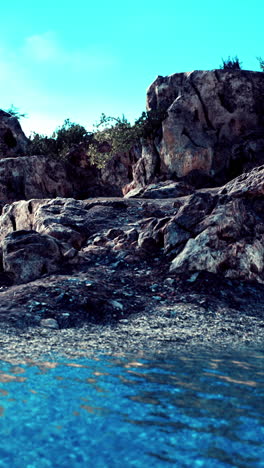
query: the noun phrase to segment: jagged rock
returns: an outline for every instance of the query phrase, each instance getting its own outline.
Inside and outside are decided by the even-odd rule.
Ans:
[[[85,240],[90,234],[89,227],[89,219],[83,202],[79,200],[58,198],[54,200],[49,200],[39,206],[34,215],[33,226],[36,231],[42,234],[46,234],[56,238],[58,240],[77,249],[79,249]]]
[[[142,148],[139,141],[138,144],[133,147],[128,152],[124,153],[115,154],[106,164],[100,171],[100,179],[103,185],[112,187],[112,196],[121,196],[126,193],[130,184],[133,179],[133,168],[136,164],[141,155]]]
[[[252,199],[254,197],[256,198],[263,197],[264,193],[264,166],[260,166],[255,168],[251,171],[247,173],[241,175],[228,183],[222,188],[221,193],[225,193],[233,197],[241,197],[245,196]]]
[[[58,243],[52,237],[40,234],[34,231],[22,231],[16,231],[7,235],[2,243],[3,257],[3,267],[5,272],[11,274],[15,283],[23,283],[31,281],[45,274],[50,274],[58,270],[61,265],[62,257]]]
[[[28,140],[21,128],[20,124],[17,118],[2,110],[0,110],[0,158],[6,158],[20,156],[23,154],[25,154],[28,146]]]
[[[151,218],[145,222],[141,231],[138,237],[138,247],[150,253],[155,252],[159,248],[163,247],[163,230],[166,225],[168,218],[159,219],[155,218]]]
[[[133,181],[128,188],[129,190],[143,187],[160,176],[171,178],[185,178],[199,187],[219,185],[253,167],[262,164],[264,159],[264,140],[263,136],[264,124],[264,76],[262,72],[223,70],[195,71],[188,73],[179,73],[164,77],[160,76],[152,83],[147,92],[147,111],[167,111],[167,117],[163,119],[154,139],[143,144],[142,155],[133,170],[134,174]]]
[[[188,195],[194,192],[194,188],[191,186],[182,182],[168,181],[163,182],[159,182],[154,184],[149,184],[147,187],[135,189],[127,193],[126,198],[141,198],[158,199],[171,198],[175,198],[183,196]]]
[[[83,245],[85,240],[97,231],[107,226],[112,227],[115,223],[116,212],[114,207],[110,206],[93,205],[80,200],[58,198],[50,200],[48,199],[40,200],[20,201],[4,207],[3,213],[0,219],[0,244],[7,234],[17,230],[35,230],[40,233],[49,235],[64,243],[67,250],[71,247],[78,249]]]
[[[189,240],[185,239],[182,235],[182,228],[187,227],[182,224],[180,230],[177,221],[177,216],[166,225],[164,243],[168,251],[178,246],[178,250],[169,270],[177,272],[198,271],[206,271],[223,275],[230,278],[237,278],[245,280],[255,280],[264,283],[264,221],[263,210],[264,206],[263,191],[263,179],[264,167],[258,171],[254,170],[243,177],[239,177],[234,181],[226,185],[221,191],[216,204],[208,204],[207,211],[199,211],[196,218],[196,223],[189,227]],[[191,220],[192,206],[191,197],[183,208],[188,215],[188,207]],[[187,230],[186,239],[188,236],[188,228]],[[179,209],[179,213],[184,210]]]
[[[34,156],[30,157],[9,158],[0,160],[0,206],[18,200],[28,200],[34,198],[40,198],[61,196],[65,197],[72,196],[73,188],[68,178],[65,165],[59,161],[42,156]]]

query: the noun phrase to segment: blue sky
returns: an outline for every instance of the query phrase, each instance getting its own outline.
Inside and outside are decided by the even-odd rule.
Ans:
[[[1,5],[0,49],[0,108],[7,109],[12,104],[29,115],[20,122],[27,133],[34,131],[49,134],[67,118],[90,129],[103,113],[116,116],[124,114],[132,123],[145,108],[146,89],[157,76],[198,69],[218,69],[222,58],[238,56],[245,69],[260,70],[256,56],[264,56],[263,24],[264,20],[264,0],[223,0],[219,2],[204,0],[175,1],[137,0],[129,2],[119,0],[92,2],[88,0],[62,1],[47,0],[40,2],[33,0],[12,0]]]

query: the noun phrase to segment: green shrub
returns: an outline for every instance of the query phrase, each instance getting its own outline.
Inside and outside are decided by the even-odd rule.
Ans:
[[[27,117],[27,114],[23,113],[20,112],[18,108],[16,108],[12,103],[11,107],[4,111],[8,113],[13,117],[15,117],[19,120],[20,118],[24,118]]]
[[[160,111],[145,112],[136,120],[134,125],[131,125],[125,117],[112,117],[102,114],[99,123],[95,125],[95,129],[94,133],[89,133],[83,126],[73,123],[68,119],[64,121],[64,124],[60,127],[49,137],[34,133],[30,138],[30,147],[29,151],[31,155],[45,155],[62,159],[66,159],[71,149],[76,148],[82,144],[82,151],[85,151],[91,164],[100,168],[104,167],[108,160],[116,154],[130,151],[132,147],[140,143],[140,139],[154,137],[162,121],[166,116],[166,112]]]
[[[98,167],[104,167],[107,161],[116,154],[129,152],[135,145],[139,144],[142,138],[147,138],[154,137],[156,132],[166,115],[166,112],[158,111],[151,111],[147,112],[143,112],[140,117],[136,120],[134,125],[131,125],[125,117],[112,117],[102,114],[99,123],[95,126],[96,130],[93,136],[93,141],[89,146],[87,154],[92,164],[96,165]]]
[[[236,55],[234,58],[230,58],[230,55],[226,60],[222,59],[222,64],[220,65],[220,69],[229,70],[241,70],[242,66],[242,61],[241,63]]]
[[[66,155],[67,153],[73,146],[81,144],[82,143],[87,145],[90,140],[90,133],[82,126],[78,124],[72,122],[68,119],[66,119],[61,127],[60,127],[53,133],[52,137],[56,142],[57,154],[62,157]]]
[[[30,146],[29,151],[31,155],[45,155],[64,159],[71,148],[82,143],[87,145],[90,138],[90,133],[82,126],[78,124],[73,123],[68,119],[66,119],[63,125],[54,132],[51,137],[49,137],[35,133],[30,137]]]
[[[257,57],[257,59],[259,62],[260,67],[263,72],[264,72],[264,61],[261,57]]]
[[[54,138],[50,138],[46,136],[38,134],[39,133],[34,133],[30,135],[29,154],[32,155],[45,155],[53,157],[57,157],[57,150],[56,141]]]

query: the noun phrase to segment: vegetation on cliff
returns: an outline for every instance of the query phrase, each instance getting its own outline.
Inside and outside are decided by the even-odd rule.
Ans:
[[[95,124],[95,132],[89,132],[82,126],[72,122],[68,119],[65,120],[63,125],[60,127],[49,137],[35,133],[31,136],[30,141],[29,153],[32,155],[45,155],[67,160],[71,150],[80,146],[87,153],[87,158],[91,164],[99,168],[103,167],[110,158],[115,154],[128,152],[134,146],[139,143],[142,138],[147,138],[154,136],[160,125],[161,120],[165,117],[165,112],[161,111],[151,111],[147,112],[143,112],[133,125],[124,117],[112,117],[102,114],[99,123]]]
[[[242,68],[242,63],[238,58],[237,56],[236,56],[232,58],[229,56],[226,60],[222,59],[222,64],[220,65],[220,69],[229,70],[241,70]]]
[[[257,59],[258,59],[261,70],[264,72],[264,61],[261,57],[257,57]]]

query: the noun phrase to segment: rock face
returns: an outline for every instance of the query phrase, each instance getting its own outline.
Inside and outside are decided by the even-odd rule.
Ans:
[[[52,158],[48,158],[45,156],[26,156],[24,157],[0,159],[0,210],[5,204],[20,200],[29,200],[35,198],[75,197],[80,199],[99,196],[113,196],[122,194],[121,188],[114,187],[107,180],[103,182],[99,171],[95,168],[90,167],[83,169]]]
[[[49,159],[43,156],[34,156],[28,157],[0,159],[0,202],[2,206],[7,203],[19,200],[35,198],[55,197],[59,195],[64,196],[71,196],[73,190],[72,185],[68,179],[66,170],[64,165],[53,159]]]
[[[162,122],[154,140],[143,145],[142,156],[134,168],[134,180],[128,189],[144,186],[159,177],[172,178],[187,178],[198,187],[219,185],[247,170],[257,165],[263,164],[264,158],[264,76],[262,72],[219,70],[212,71],[196,71],[188,73],[180,73],[165,77],[160,76],[152,83],[147,92],[147,109],[151,111],[167,111],[167,116]]]
[[[23,132],[19,123],[17,119],[6,112],[0,109],[0,158],[3,158],[20,156],[26,153],[27,148],[28,144],[28,140]]]
[[[264,166],[260,164],[264,158],[264,74],[256,72],[216,70],[209,72],[198,71],[158,78],[149,88],[147,99],[149,110],[167,112],[153,138],[144,142],[140,158],[141,145],[128,155],[116,155],[101,172],[85,163],[85,153],[73,152],[71,157],[79,159],[74,167],[74,161],[67,163],[39,156],[0,159],[0,200],[2,211],[0,218],[0,248],[3,266],[2,273],[11,275],[15,282],[25,282],[61,268],[84,268],[100,258],[103,266],[108,262],[114,265],[133,263],[135,258],[149,260],[154,257],[173,274],[205,271],[229,278],[264,282]],[[89,197],[120,195],[122,183],[127,194],[123,199],[88,200]]]
[[[137,162],[141,156],[142,148],[139,142],[138,145],[134,146],[130,151],[126,153],[122,153],[114,155],[107,163],[105,167],[100,170],[100,179],[103,184],[111,186],[113,191],[113,196],[121,196],[127,192],[126,188],[130,185],[133,179],[133,167],[135,167]]]

